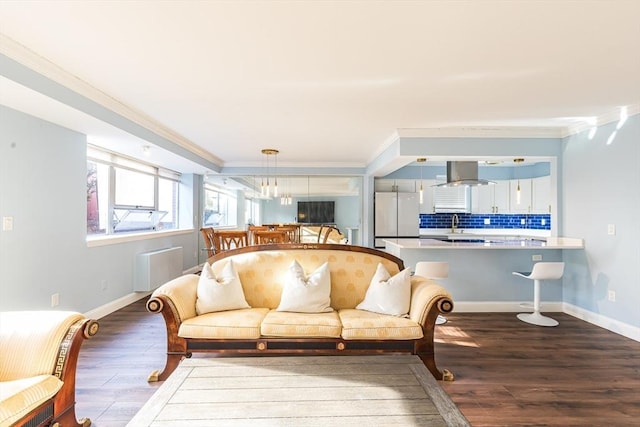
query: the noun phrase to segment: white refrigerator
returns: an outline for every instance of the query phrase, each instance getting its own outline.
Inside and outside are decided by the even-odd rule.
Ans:
[[[383,238],[419,238],[419,197],[418,193],[408,192],[376,192],[374,196],[375,215],[374,218],[374,246],[381,249],[385,246]]]

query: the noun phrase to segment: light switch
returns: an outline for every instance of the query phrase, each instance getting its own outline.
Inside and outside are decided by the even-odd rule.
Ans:
[[[13,229],[13,217],[9,217],[3,217],[2,226],[3,231],[12,231]]]
[[[616,233],[615,229],[615,225],[613,224],[608,224],[607,231],[608,235],[615,235]]]

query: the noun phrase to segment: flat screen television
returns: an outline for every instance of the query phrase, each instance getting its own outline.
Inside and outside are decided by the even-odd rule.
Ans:
[[[313,224],[334,223],[335,221],[334,215],[335,207],[335,201],[298,201],[298,208],[297,219],[299,223]]]

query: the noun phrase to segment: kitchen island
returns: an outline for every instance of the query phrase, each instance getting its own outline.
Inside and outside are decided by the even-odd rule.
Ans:
[[[454,299],[455,311],[490,311],[494,312],[517,311],[524,311],[519,304],[523,302],[531,302],[533,298],[533,286],[529,281],[513,275],[513,271],[530,272],[534,261],[563,261],[563,250],[583,250],[583,239],[562,237],[530,238],[522,238],[514,236],[479,236],[469,234],[465,236],[458,235],[435,239],[429,238],[385,239],[385,250],[403,260],[406,266],[414,269],[418,261],[445,261],[449,263],[449,278],[437,280],[451,292]],[[543,311],[562,311],[562,279],[543,283],[542,291]]]
[[[583,239],[560,237],[536,238],[513,238],[509,236],[491,236],[491,237],[467,234],[463,236],[459,234],[455,237],[451,236],[444,238],[435,239],[431,238],[409,238],[385,239],[386,251],[402,258],[400,254],[407,249],[526,249],[584,249]]]

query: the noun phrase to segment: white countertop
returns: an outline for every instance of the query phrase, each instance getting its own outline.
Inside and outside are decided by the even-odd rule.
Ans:
[[[457,239],[445,241],[441,240],[425,238],[410,238],[384,239],[385,245],[400,249],[584,249],[584,244],[583,239],[578,238],[558,237],[548,237],[544,239],[539,238],[533,239],[523,239],[510,237],[502,239],[494,237],[486,241],[466,241]],[[469,240],[479,240],[477,236],[469,235]]]

